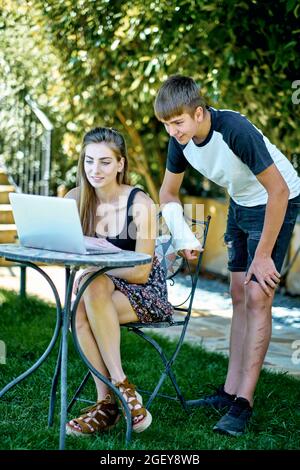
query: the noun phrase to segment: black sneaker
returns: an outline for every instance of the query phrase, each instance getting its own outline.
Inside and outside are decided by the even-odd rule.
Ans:
[[[252,414],[252,409],[248,400],[241,397],[237,397],[227,413],[220,419],[213,429],[216,432],[233,436],[239,436],[245,433],[248,424]]]
[[[231,395],[224,391],[224,385],[221,385],[219,388],[213,387],[215,389],[215,393],[211,395],[203,397],[202,399],[195,400],[191,400],[190,403],[191,406],[206,407],[211,407],[216,410],[220,410],[230,408],[236,398],[236,395]]]

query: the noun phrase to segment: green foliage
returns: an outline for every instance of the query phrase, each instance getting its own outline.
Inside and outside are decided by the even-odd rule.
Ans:
[[[10,2],[10,21],[4,24],[4,37],[11,50],[11,71],[24,79],[23,86],[29,88],[41,104],[47,92],[47,108],[52,111],[63,138],[58,152],[62,178],[67,168],[72,167],[77,159],[80,141],[85,131],[95,125],[113,125],[126,133],[135,181],[145,184],[153,197],[157,197],[157,190],[162,180],[168,136],[154,117],[153,102],[161,82],[171,74],[180,73],[193,76],[200,85],[210,104],[217,107],[233,109],[247,115],[283,152],[297,164],[300,152],[300,145],[297,131],[300,105],[292,103],[292,83],[300,78],[299,27],[300,6],[297,0],[285,0],[258,2],[254,0],[235,1],[203,0],[134,0],[129,1],[101,0],[36,0],[32,2]],[[22,51],[20,45],[13,51],[16,35],[10,39],[7,31],[16,31],[22,26],[29,31],[37,31],[39,41],[35,35],[34,54],[30,55],[30,46]],[[192,176],[185,179],[185,187],[188,192],[202,193],[201,177],[198,175],[197,186],[191,184],[196,177]],[[17,3],[22,3],[28,15],[17,14]],[[50,51],[46,56],[47,71],[40,54],[45,47]],[[38,71],[35,82],[31,62],[35,63]],[[17,53],[22,67],[13,66]],[[213,186],[205,190],[208,195],[212,190]],[[54,80],[53,69],[57,72]],[[52,62],[54,56],[59,59]]]
[[[24,2],[20,0],[0,0],[0,96],[1,110],[10,106],[10,119],[1,122],[1,134],[4,133],[6,140],[12,138],[12,150],[17,144],[18,140],[22,140],[23,130],[19,128],[20,118],[18,109],[24,102],[24,97],[28,94],[38,103],[55,126],[55,132],[53,142],[53,162],[52,167],[53,177],[58,183],[60,178],[64,178],[67,165],[67,157],[62,146],[63,137],[65,130],[65,120],[64,111],[68,101],[68,97],[63,79],[59,69],[60,65],[60,60],[57,52],[48,39],[46,32],[43,28],[40,19],[42,14],[36,7],[32,8],[31,2]]]

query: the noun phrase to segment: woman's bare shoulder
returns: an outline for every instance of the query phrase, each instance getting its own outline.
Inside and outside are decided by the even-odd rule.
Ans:
[[[134,201],[135,204],[142,204],[146,206],[147,207],[154,205],[154,201],[145,193],[142,191],[138,191],[135,196]]]
[[[149,216],[154,217],[156,217],[157,208],[153,200],[148,195],[141,191],[140,191],[138,192],[137,192],[134,199],[133,208],[133,216],[135,220],[140,220],[140,218],[147,220],[149,219]]]
[[[79,197],[79,187],[75,187],[77,188],[74,188],[69,191],[68,192],[64,197],[66,198],[75,199],[77,201]]]

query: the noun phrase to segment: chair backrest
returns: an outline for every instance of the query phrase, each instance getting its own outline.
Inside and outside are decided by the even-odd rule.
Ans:
[[[190,261],[181,256],[174,250],[172,242],[173,241],[172,236],[160,212],[158,218],[158,236],[156,242],[155,253],[159,260],[164,270],[167,280],[171,280],[170,285],[174,285],[176,275],[183,271],[187,271],[186,275],[190,277],[187,281],[184,290],[186,294],[184,300],[173,306],[179,310],[189,311],[191,308],[197,283],[201,266],[202,256],[204,256],[200,252],[196,265],[192,265]],[[204,249],[205,246],[208,230],[211,217],[209,215],[205,220],[201,221],[186,217],[187,222]],[[178,308],[184,305],[184,308]]]

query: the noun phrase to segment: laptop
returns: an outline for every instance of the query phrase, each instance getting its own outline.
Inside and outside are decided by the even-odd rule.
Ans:
[[[12,208],[19,239],[21,245],[27,247],[85,255],[94,254],[107,254],[121,252],[117,247],[107,248],[86,248],[76,201],[72,199],[15,193],[10,193],[9,197]]]

